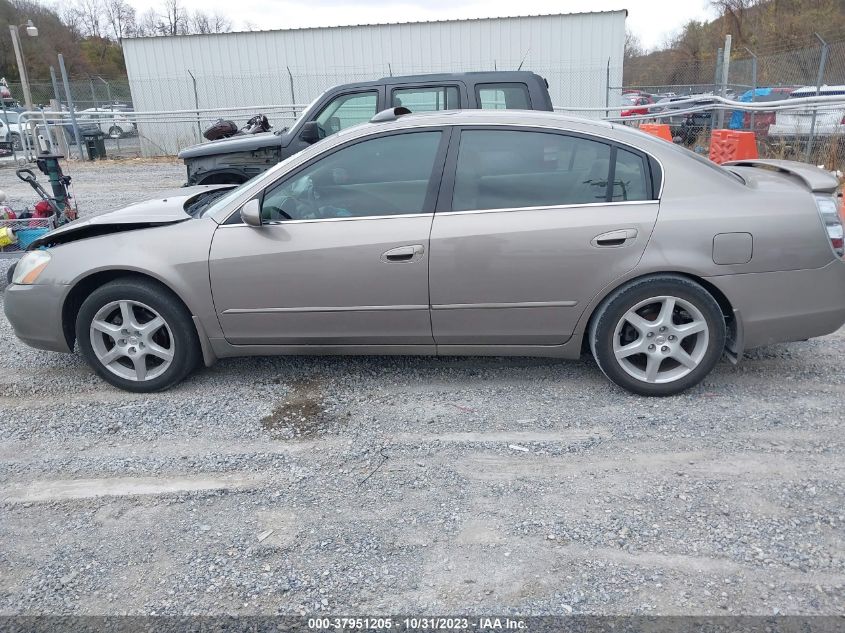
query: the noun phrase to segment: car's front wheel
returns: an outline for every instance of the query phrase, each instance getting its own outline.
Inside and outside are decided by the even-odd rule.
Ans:
[[[23,145],[21,136],[17,133],[11,133],[11,142],[12,146],[15,151],[23,151]]]
[[[76,324],[76,335],[83,356],[96,373],[113,385],[129,391],[148,392],[163,390],[183,380],[198,364],[200,355],[196,333],[189,314],[179,300],[167,289],[145,279],[125,278],[110,282],[93,291],[83,303],[79,311]]]
[[[123,137],[124,133],[121,127],[114,125],[109,130],[109,137],[113,139],[119,139]]]
[[[694,281],[680,276],[660,275],[636,281],[622,288],[606,299],[592,318],[589,337],[594,358],[605,375],[616,384],[637,394],[651,396],[669,396],[683,391],[698,383],[710,372],[721,356],[725,347],[726,325],[720,306],[710,293]]]

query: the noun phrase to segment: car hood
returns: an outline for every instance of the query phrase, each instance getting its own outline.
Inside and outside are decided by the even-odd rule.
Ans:
[[[181,150],[178,155],[181,160],[205,156],[257,150],[262,148],[281,146],[280,136],[274,132],[263,132],[260,133],[231,137],[200,144]]]
[[[192,200],[202,193],[232,187],[232,185],[221,184],[180,188],[175,190],[162,193],[159,197],[130,205],[124,208],[104,213],[93,217],[75,220],[48,233],[31,243],[29,250],[36,249],[43,246],[52,246],[80,239],[141,228],[146,228],[174,223],[192,219],[185,209]]]

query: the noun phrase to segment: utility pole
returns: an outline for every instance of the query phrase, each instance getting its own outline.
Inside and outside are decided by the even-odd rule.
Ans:
[[[27,34],[31,37],[37,37],[38,33],[37,26],[36,28],[31,19],[26,24],[18,25],[9,25],[12,40],[20,77],[24,94],[25,105],[27,110],[31,111],[34,109],[30,90],[29,80],[22,52],[19,30],[20,26],[25,26]]]

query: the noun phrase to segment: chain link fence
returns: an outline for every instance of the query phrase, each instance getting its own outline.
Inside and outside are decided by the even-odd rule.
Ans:
[[[512,70],[520,67],[521,60],[490,60],[470,67],[419,68],[386,62],[379,70],[336,66],[317,75],[292,68],[262,69],[238,76],[189,74],[138,80],[91,78],[71,80],[70,90],[76,111],[111,108],[117,105],[136,110],[136,114],[122,113],[136,124],[120,139],[114,139],[107,148],[112,155],[175,155],[179,150],[204,141],[202,132],[219,118],[229,119],[242,126],[253,114],[264,113],[276,130],[290,125],[308,103],[326,89],[339,84],[373,80],[381,76],[488,70]],[[628,61],[623,82],[623,69],[606,64],[580,65],[565,63],[540,67],[526,63],[524,67],[546,78],[556,110],[579,116],[625,120],[625,110],[632,111],[631,94],[642,93],[658,104],[647,109],[648,118],[669,123],[675,133],[689,116],[676,114],[670,100],[692,95],[722,95],[741,101],[756,102],[787,98],[795,89],[810,87],[813,95],[817,80],[830,87],[845,84],[845,39],[824,44],[820,42],[793,50],[774,50],[761,55],[745,49],[735,50],[724,82],[720,51],[714,51],[697,62],[677,62],[671,50]],[[707,111],[696,113],[692,138],[687,130],[683,140],[694,149],[706,152],[710,131],[722,121],[723,127],[755,131],[762,155],[807,160],[826,165],[841,165],[845,143],[840,141],[845,104],[798,111],[779,112]],[[53,82],[38,81],[30,84],[34,103],[45,106],[56,97]],[[24,101],[19,84],[9,83],[13,101]],[[66,106],[63,84],[58,83],[60,101]]]
[[[731,99],[756,104],[815,94],[818,84],[822,95],[845,95],[845,40],[826,42],[819,40],[800,48],[759,53],[743,47],[734,51],[725,78],[721,48],[695,62],[678,63],[669,52],[632,61],[626,72],[627,83],[610,92],[645,93],[664,105],[651,108],[648,112],[654,119],[669,123],[675,133],[684,119],[672,113],[671,100],[696,95],[723,95]],[[845,102],[821,107],[750,112],[725,110],[723,115],[716,110],[696,115],[694,137],[687,133],[685,141],[702,152],[709,146],[709,133],[715,126],[755,132],[761,156],[802,160],[840,169],[845,162]],[[622,103],[631,103],[620,96]]]

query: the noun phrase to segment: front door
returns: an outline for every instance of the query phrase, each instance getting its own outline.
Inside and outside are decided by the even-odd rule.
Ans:
[[[210,251],[210,273],[215,306],[226,339],[233,344],[312,345],[432,345],[428,292],[429,239],[433,208],[447,142],[441,129],[388,134],[342,145],[267,187],[262,196],[262,227],[226,223],[216,231]]]
[[[567,341],[589,301],[608,283],[635,267],[640,258],[656,221],[658,204],[653,195],[648,161],[644,155],[600,139],[556,132],[507,129],[463,129],[456,153],[447,160],[447,178],[432,228],[430,282],[433,333],[437,346],[462,345],[556,345]]]

